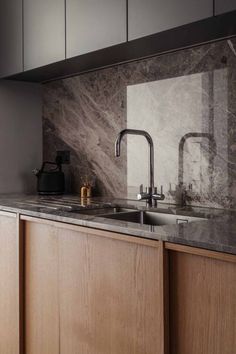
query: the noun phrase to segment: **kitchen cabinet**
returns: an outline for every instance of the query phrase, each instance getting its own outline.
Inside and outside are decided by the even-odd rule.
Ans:
[[[0,353],[9,354],[20,354],[20,310],[19,303],[20,299],[19,292],[19,242],[17,228],[17,221],[16,214],[10,213],[0,212]]]
[[[128,0],[128,39],[131,40],[163,31],[213,16],[213,0],[175,0],[177,1],[169,0],[148,0],[144,1],[140,0]]]
[[[162,248],[159,242],[65,224],[25,217],[25,286],[26,354],[57,354],[78,353],[101,354],[145,354],[164,353],[163,328],[163,294],[162,275],[163,271]]]
[[[66,0],[66,57],[68,58],[118,44],[126,41],[126,36],[127,32],[126,27],[126,0],[99,0],[101,1],[93,0]]]
[[[157,354],[232,354],[236,344],[236,256],[171,243],[145,239],[121,234],[26,216],[22,215],[20,223],[14,214],[1,213],[0,222],[0,275],[4,285],[0,294],[0,327],[1,331],[0,352],[8,354],[19,354],[19,343],[24,343],[23,354],[57,354],[78,353],[101,354]],[[22,236],[16,237],[16,225],[21,227],[17,234]],[[24,263],[18,260],[24,253]],[[22,312],[25,316],[20,320]]]
[[[236,10],[234,0],[149,0],[145,1],[137,0],[40,0],[1,0],[0,5],[0,78],[9,76],[13,80],[36,82],[43,82],[77,74],[125,62],[161,54],[208,42],[232,37],[236,34],[235,16],[232,10]],[[220,17],[212,15],[225,13]]]
[[[23,6],[24,20],[24,70],[28,70],[42,66],[65,59],[65,4],[64,0],[42,0],[38,1],[32,0],[24,0]]]
[[[236,1],[234,0],[214,0],[215,2],[215,15],[217,15],[232,11],[236,10]]]
[[[58,239],[56,231],[54,227],[41,223],[25,223],[24,227],[25,231],[24,237],[25,237],[25,306],[25,354],[57,354],[61,353],[59,349],[59,341],[60,337],[59,330],[59,318],[58,265]]]
[[[22,0],[5,0],[0,2],[0,63],[0,78],[19,73],[23,71],[22,29]]]
[[[171,245],[172,250],[169,253],[170,283],[170,354],[231,354],[235,352],[236,344],[236,257],[208,251],[196,249],[190,247]]]

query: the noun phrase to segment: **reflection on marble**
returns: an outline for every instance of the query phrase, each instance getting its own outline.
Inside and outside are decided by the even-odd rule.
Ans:
[[[126,146],[124,142],[120,159],[114,158],[114,141],[119,131],[127,127],[147,130],[154,139],[155,151],[156,177],[155,182],[159,188],[163,184],[167,202],[180,203],[183,190],[187,189],[187,204],[216,207],[236,208],[236,57],[226,40],[181,51],[100,70],[74,77],[56,81],[44,85],[43,125],[44,141],[44,159],[54,159],[56,150],[71,150],[71,165],[66,167],[67,187],[69,191],[78,192],[80,188],[80,178],[86,174],[96,176],[96,195],[106,195],[118,197],[134,197],[140,183],[147,184],[148,158],[147,147],[141,137],[129,137]],[[183,168],[180,170],[179,155],[179,145],[182,137],[190,133],[210,134],[215,142],[215,149],[206,137],[187,137],[183,147]],[[232,39],[232,43],[236,49],[236,40]]]
[[[158,188],[162,185],[168,202],[174,202],[181,201],[181,195],[187,195],[187,200],[191,200],[196,204],[202,204],[214,207],[220,207],[222,196],[220,182],[224,179],[223,183],[227,183],[228,179],[227,162],[227,155],[221,160],[221,147],[228,145],[227,115],[221,114],[211,114],[209,107],[215,104],[208,101],[215,98],[211,96],[211,89],[220,84],[222,89],[219,99],[222,111],[227,112],[227,98],[225,94],[227,87],[227,69],[219,69],[214,72],[214,76],[208,72],[200,73],[136,85],[128,86],[127,91],[127,122],[128,128],[142,129],[148,131],[153,138],[155,149],[155,181]],[[136,166],[146,166],[148,162],[147,146],[144,139],[129,137],[127,149],[128,155],[127,162],[128,192],[131,197],[133,193],[143,181],[147,181],[147,168],[137,169]],[[221,123],[221,134],[217,135],[214,128],[217,123]],[[139,143],[139,154],[135,154]],[[217,180],[220,172],[220,181]]]

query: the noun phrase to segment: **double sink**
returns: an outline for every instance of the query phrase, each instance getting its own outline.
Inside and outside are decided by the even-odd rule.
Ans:
[[[64,212],[72,214],[91,216],[104,218],[108,220],[114,220],[127,222],[144,225],[159,226],[164,225],[186,223],[195,221],[206,220],[202,217],[193,216],[177,215],[172,213],[146,210],[138,210],[133,208],[114,206],[110,203],[90,203],[87,205],[82,205],[78,200],[72,199],[61,199],[63,200],[42,198],[39,200],[33,200],[25,201],[20,203],[28,208],[31,207],[36,207],[42,210]]]
[[[205,220],[205,218],[193,216],[187,216],[181,215],[171,214],[155,211],[151,211],[131,209],[127,208],[115,207],[105,207],[107,208],[87,209],[76,211],[71,210],[72,213],[76,212],[78,214],[89,215],[98,217],[102,217],[106,219],[122,221],[128,222],[145,225],[158,226],[164,225],[173,224],[187,223],[195,221]]]

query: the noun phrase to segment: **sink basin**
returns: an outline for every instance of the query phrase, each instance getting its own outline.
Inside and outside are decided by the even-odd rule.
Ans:
[[[195,221],[200,220],[205,220],[204,218],[171,214],[151,211],[139,210],[132,208],[121,207],[108,204],[91,203],[88,205],[81,205],[79,201],[70,200],[66,201],[62,200],[45,199],[41,198],[40,200],[29,200],[25,202],[18,202],[21,207],[36,207],[51,210],[60,211],[64,211],[81,215],[88,215],[129,222],[134,223],[154,226],[161,225],[173,224],[186,223]]]
[[[111,219],[119,220],[124,221],[135,223],[150,225],[161,225],[176,224],[194,222],[192,221],[207,220],[204,218],[197,217],[178,215],[168,214],[155,212],[145,211],[130,211],[128,212],[123,212],[111,215],[103,215],[103,217]]]

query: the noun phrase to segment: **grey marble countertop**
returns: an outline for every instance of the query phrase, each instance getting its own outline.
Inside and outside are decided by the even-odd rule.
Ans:
[[[222,210],[206,208],[193,207],[179,208],[176,206],[168,204],[159,204],[157,208],[147,208],[145,203],[131,200],[125,200],[110,198],[94,198],[88,201],[82,201],[78,195],[55,196],[54,197],[7,195],[0,195],[0,210],[4,211],[15,212],[25,215],[72,224],[116,232],[155,240],[160,240],[211,250],[234,254],[236,255],[236,211]],[[104,209],[117,206],[134,209],[159,211],[160,213],[175,214],[185,216],[195,216],[206,219],[184,224],[172,224],[160,226],[153,226],[137,223],[111,219],[96,215],[86,215],[84,210],[103,207]]]

